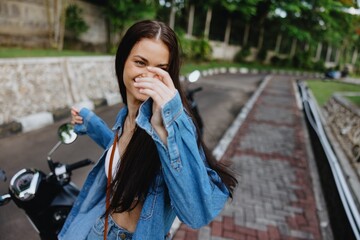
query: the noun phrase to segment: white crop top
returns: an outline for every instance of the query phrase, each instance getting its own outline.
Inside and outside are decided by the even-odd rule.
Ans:
[[[117,167],[119,163],[120,158],[119,153],[119,148],[117,143],[116,146],[116,147],[113,160],[112,167],[112,178],[114,178],[117,172]],[[113,145],[112,145],[107,152],[105,162],[105,172],[107,177],[108,177],[108,173],[110,161],[111,154],[113,147]]]

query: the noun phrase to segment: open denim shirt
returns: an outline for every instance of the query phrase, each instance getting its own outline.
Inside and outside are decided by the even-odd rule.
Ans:
[[[150,123],[152,107],[152,99],[148,99],[140,107],[136,122],[138,126],[142,128],[151,136],[155,143],[158,151],[161,163],[161,168],[149,190],[144,203],[140,218],[132,239],[146,239],[157,240],[164,239],[177,215],[182,222],[195,229],[207,224],[220,213],[229,196],[228,190],[216,172],[208,167],[203,150],[198,148],[196,132],[192,120],[185,112],[179,94],[177,92],[174,97],[162,107],[162,114],[163,122],[168,134],[167,141],[167,146],[162,142]],[[75,126],[75,131],[79,134],[87,134],[105,150],[101,157],[89,174],[77,199],[58,237],[62,240],[80,240],[85,239],[97,219],[105,213],[105,195],[107,180],[104,167],[106,153],[112,144],[114,137],[114,132],[121,132],[123,124],[127,114],[127,107],[123,107],[118,114],[114,127],[111,131],[104,122],[92,112],[86,109],[81,109],[80,114],[83,118],[83,124]]]

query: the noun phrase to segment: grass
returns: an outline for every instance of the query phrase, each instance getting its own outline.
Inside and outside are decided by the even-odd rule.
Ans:
[[[345,83],[336,82],[328,81],[321,81],[317,80],[315,81],[309,80],[311,81],[307,81],[307,83],[309,87],[312,91],[317,101],[320,106],[324,106],[325,104],[331,97],[334,92],[360,92],[360,85],[357,85]],[[358,96],[357,98],[356,96],[355,101],[359,101]]]
[[[347,97],[348,101],[349,99],[350,101],[351,102],[355,105],[359,107],[360,107],[360,96],[351,96]]]
[[[104,55],[104,53],[100,53],[88,52],[81,51],[67,50],[59,51],[55,49],[34,49],[12,48],[8,48],[0,47],[0,58],[7,58],[28,57],[54,57],[75,56],[95,56]]]

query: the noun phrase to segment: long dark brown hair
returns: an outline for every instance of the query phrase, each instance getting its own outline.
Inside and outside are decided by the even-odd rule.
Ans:
[[[138,127],[135,131],[122,157],[120,166],[111,186],[113,192],[109,208],[107,213],[130,211],[140,202],[146,197],[150,186],[153,182],[156,175],[160,170],[160,161],[156,146],[152,138],[142,129]],[[172,79],[175,87],[178,91],[182,100],[184,107],[191,112],[179,81],[180,61],[180,49],[176,35],[173,30],[162,22],[148,20],[144,20],[136,23],[129,28],[120,43],[116,55],[115,68],[121,95],[124,103],[127,105],[126,89],[124,83],[123,77],[124,65],[134,45],[144,38],[151,39],[159,38],[168,48],[170,55],[167,71]],[[199,137],[197,141],[199,146],[203,148],[209,166],[218,173],[224,183],[230,192],[231,197],[237,181],[227,167],[215,159]],[[199,135],[199,129],[197,128],[198,137]]]

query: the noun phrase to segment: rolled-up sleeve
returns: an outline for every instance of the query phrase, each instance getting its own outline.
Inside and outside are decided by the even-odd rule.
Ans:
[[[77,134],[82,135],[86,134],[100,146],[104,149],[107,147],[113,136],[113,133],[106,123],[93,112],[88,109],[84,108],[82,108],[79,113],[79,114],[83,119],[83,123],[81,124],[75,124],[74,129]]]

